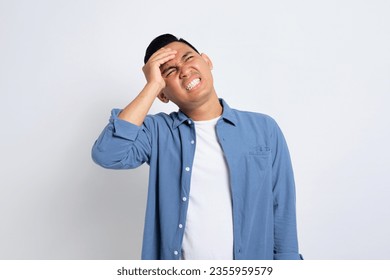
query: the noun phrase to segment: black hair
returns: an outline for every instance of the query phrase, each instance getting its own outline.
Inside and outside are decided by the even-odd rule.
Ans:
[[[200,52],[195,48],[195,47],[185,40],[181,38],[177,38],[177,37],[171,34],[164,34],[155,38],[149,45],[146,50],[144,61],[145,65],[149,59],[156,51],[165,46],[173,42],[180,42],[186,44],[198,53]]]

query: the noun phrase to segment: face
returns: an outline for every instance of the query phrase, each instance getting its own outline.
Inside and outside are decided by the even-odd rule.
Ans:
[[[167,62],[160,67],[161,73],[165,81],[166,86],[159,97],[163,102],[167,102],[170,100],[180,107],[180,109],[192,109],[202,103],[207,101],[215,92],[213,84],[213,78],[211,73],[212,67],[212,63],[206,54],[199,54],[186,44],[178,42],[167,44],[166,48],[170,48],[177,51],[175,58]]]

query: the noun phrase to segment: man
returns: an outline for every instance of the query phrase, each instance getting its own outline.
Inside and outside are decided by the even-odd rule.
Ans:
[[[149,184],[142,254],[142,259],[301,259],[298,249],[296,226],[294,181],[288,149],[280,129],[272,118],[264,115],[231,109],[224,100],[218,98],[213,82],[212,70],[213,64],[208,56],[200,53],[188,42],[169,34],[165,34],[153,39],[146,51],[143,70],[147,83],[136,98],[122,110],[114,109],[108,124],[93,146],[92,155],[95,162],[106,168],[118,169],[135,168],[146,162],[150,165]],[[179,111],[168,114],[146,115],[157,96],[163,102],[171,101],[179,107]]]

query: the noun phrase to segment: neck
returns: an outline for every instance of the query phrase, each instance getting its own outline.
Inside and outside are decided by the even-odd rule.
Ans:
[[[183,113],[184,113],[193,120],[196,121],[201,121],[208,120],[216,118],[222,114],[223,108],[219,101],[218,96],[215,94],[206,102],[191,109],[190,108],[182,109],[184,108],[181,109]]]

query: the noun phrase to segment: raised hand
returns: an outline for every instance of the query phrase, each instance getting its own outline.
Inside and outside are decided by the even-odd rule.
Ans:
[[[177,51],[169,48],[161,48],[161,49],[155,52],[149,59],[142,69],[143,71],[148,84],[155,84],[159,86],[157,87],[161,90],[166,87],[165,86],[165,82],[161,74],[160,67],[165,63],[169,61],[174,58]]]
[[[141,125],[148,112],[154,101],[160,92],[164,89],[166,85],[164,80],[161,74],[160,66],[174,58],[177,51],[169,48],[162,48],[155,52],[144,66],[142,69],[146,78],[147,82],[145,86],[142,90],[133,101],[122,110],[118,117],[119,118],[127,121],[137,125]]]

